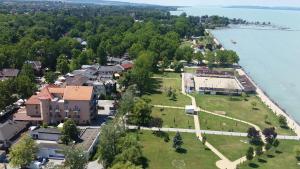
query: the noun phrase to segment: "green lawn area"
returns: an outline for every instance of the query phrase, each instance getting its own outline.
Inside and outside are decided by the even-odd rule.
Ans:
[[[172,140],[175,134],[176,133],[169,133],[170,141],[166,143],[163,138],[158,137],[153,134],[149,131],[143,131],[139,136],[140,141],[143,146],[142,150],[148,164],[147,169],[207,169],[217,169],[215,163],[219,160],[217,156],[212,153],[211,151],[206,149],[196,137],[195,134],[187,133],[181,133],[182,138],[184,143],[182,147],[184,151],[180,153],[176,152],[172,146]]]
[[[209,114],[204,112],[200,112],[199,115],[200,122],[201,126],[202,129],[207,130],[227,131],[238,132],[247,132],[250,126],[244,123],[239,122],[221,117]]]
[[[224,156],[226,156],[229,160],[234,161],[244,156],[245,156],[246,152],[250,145],[247,143],[248,139],[247,137],[226,136],[215,135],[206,135],[207,137],[207,141],[220,151]]]
[[[182,79],[169,79],[163,78],[165,79],[161,78],[163,79],[159,79],[157,80],[161,80],[162,89],[165,90],[163,89],[167,89],[171,87],[172,89],[176,89],[177,92],[180,92],[181,90],[181,85],[182,87],[181,80]]]
[[[172,106],[182,107],[186,105],[190,105],[191,103],[191,99],[188,97],[182,94],[181,93],[181,79],[179,78],[172,79],[164,78],[153,78],[152,81],[155,81],[151,83],[156,83],[155,88],[153,88],[153,91],[145,95],[143,95],[151,99],[151,104],[155,105],[159,105]],[[166,89],[170,88],[170,87],[176,90],[176,100],[171,100],[171,98],[167,96],[166,91]]]
[[[193,116],[189,115],[186,114],[184,110],[168,108],[160,109],[162,108],[153,108],[151,116],[152,115],[153,117],[157,117],[162,119],[163,121],[163,127],[170,128],[194,128],[194,123]]]
[[[256,157],[250,162],[246,162],[240,166],[240,169],[251,169],[255,168],[262,169],[299,169],[300,167],[298,164],[300,161],[297,160],[296,155],[296,151],[299,150],[300,146],[300,142],[299,141],[285,140],[280,140],[280,144],[279,147],[275,150],[271,150],[270,152],[266,153],[260,157]]]
[[[183,107],[186,105],[191,105],[191,99],[188,97],[178,92],[177,93],[177,99],[175,101],[170,99],[171,98],[167,97],[166,93],[162,92],[154,94],[146,95],[145,96],[151,99],[151,104],[156,105],[172,106]]]
[[[204,109],[211,111],[225,111],[228,116],[236,118],[250,122],[257,125],[262,129],[274,126],[278,134],[289,135],[295,135],[295,133],[289,129],[285,129],[280,127],[277,116],[264,104],[260,100],[257,96],[252,95],[248,97],[248,101],[243,101],[242,97],[236,96],[234,97],[218,95],[201,95],[196,93],[192,95],[194,95],[196,99],[197,105]],[[250,102],[256,102],[256,109],[254,109]],[[265,122],[265,117],[267,116],[268,123]]]
[[[170,78],[176,78],[181,79],[181,74],[180,73],[170,72],[159,72],[161,73],[156,73],[152,76],[155,77]]]

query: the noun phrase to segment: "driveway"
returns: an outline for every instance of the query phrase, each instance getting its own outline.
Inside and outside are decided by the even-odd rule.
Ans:
[[[88,169],[104,169],[102,165],[98,163],[98,162],[96,159],[95,161],[89,162],[87,168]]]

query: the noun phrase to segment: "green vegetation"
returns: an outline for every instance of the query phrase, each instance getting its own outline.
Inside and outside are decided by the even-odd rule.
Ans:
[[[281,140],[279,145],[278,148],[269,150],[269,151],[258,157],[259,156],[253,157],[255,158],[251,161],[246,162],[239,167],[241,169],[251,169],[255,168],[262,169],[280,169],[284,168],[291,169],[298,169],[299,167],[298,163],[300,162],[299,157],[297,159],[297,153],[299,150],[300,143],[299,141],[285,140]]]
[[[24,136],[15,144],[10,148],[9,161],[10,159],[9,165],[13,166],[11,167],[25,168],[35,159],[36,153],[38,150],[37,146],[34,140],[32,139],[28,136]]]
[[[210,135],[206,135],[207,139],[207,141],[220,151],[223,155],[225,155],[228,159],[233,161],[245,156],[245,153],[248,149],[250,145],[248,143],[248,138],[246,137],[228,136]]]
[[[153,78],[147,83],[152,83],[153,89],[155,89],[149,92],[145,95],[143,95],[150,99],[151,99],[151,104],[156,105],[172,106],[183,107],[186,105],[190,105],[192,103],[191,102],[190,98],[182,94],[181,93],[181,79],[177,79],[159,78]],[[173,89],[175,89],[176,97],[175,99],[172,98],[168,96],[167,92],[170,87]]]
[[[237,96],[233,96],[209,95],[204,95],[194,94],[196,99],[197,105],[204,109],[211,111],[225,111],[227,116],[236,118],[250,122],[257,125],[262,129],[274,126],[278,134],[289,135],[294,135],[294,132],[289,129],[283,128],[279,125],[278,118],[265,104],[260,101],[258,97],[252,95],[248,97],[246,102],[242,97]],[[253,110],[252,102],[255,102],[257,104]],[[264,119],[267,117],[267,120]]]
[[[153,117],[162,119],[163,122],[162,127],[169,128],[194,128],[194,124],[193,117],[189,115],[186,114],[182,108],[182,110],[178,109],[168,108],[153,108],[151,116]]]
[[[176,78],[181,79],[181,74],[180,73],[170,72],[158,72],[154,74],[153,73],[153,77],[158,78],[158,77],[163,78]]]
[[[252,127],[247,124],[239,122],[229,119],[226,118],[213,115],[204,112],[200,112],[199,115],[200,122],[201,126],[202,129],[207,130],[225,131],[238,132],[247,132],[248,128],[250,127]]]
[[[138,134],[141,143],[143,147],[142,150],[144,155],[147,160],[148,165],[147,169],[167,169],[180,168],[178,167],[190,169],[194,168],[201,169],[215,169],[217,168],[215,164],[218,159],[218,157],[213,154],[210,150],[205,149],[202,143],[198,140],[194,134],[180,133],[184,142],[182,146],[183,151],[181,153],[174,151],[174,148],[172,147],[173,143],[172,141],[166,142],[165,143],[164,139],[156,136],[149,131],[143,131]],[[177,133],[169,133],[171,139]]]
[[[71,119],[68,119],[64,122],[62,130],[62,135],[61,139],[63,143],[67,145],[72,141],[78,141],[79,137],[79,133],[80,134],[78,129],[77,128],[75,121]]]

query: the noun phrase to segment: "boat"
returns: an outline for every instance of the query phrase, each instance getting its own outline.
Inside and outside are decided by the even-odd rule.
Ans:
[[[234,44],[237,44],[237,42],[233,40],[230,41]]]

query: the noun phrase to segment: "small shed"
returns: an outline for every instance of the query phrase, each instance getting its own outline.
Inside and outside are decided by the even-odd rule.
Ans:
[[[192,105],[186,105],[185,108],[185,112],[188,114],[194,114],[195,112],[195,107]]]

